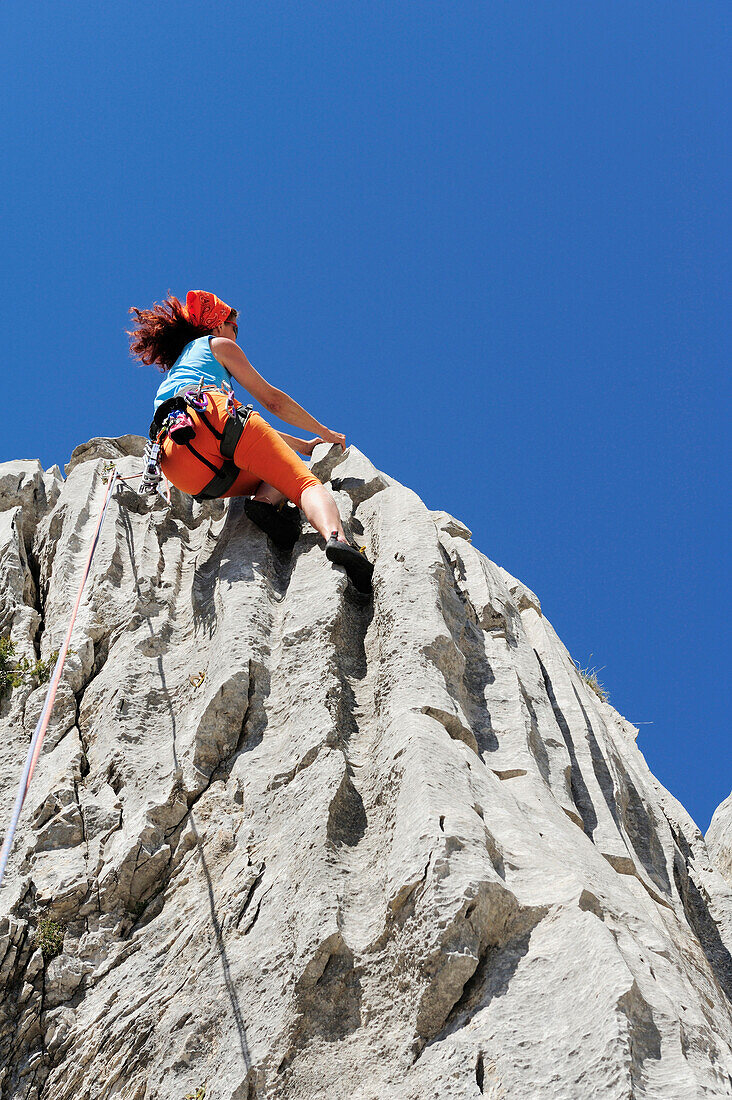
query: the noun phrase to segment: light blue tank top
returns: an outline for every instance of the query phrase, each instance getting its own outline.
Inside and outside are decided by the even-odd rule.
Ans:
[[[210,336],[205,335],[188,343],[176,362],[172,366],[158,389],[154,403],[155,410],[166,400],[176,395],[180,390],[197,387],[203,375],[205,386],[215,386],[220,389],[223,383],[231,383],[231,374],[214,356],[210,347]]]

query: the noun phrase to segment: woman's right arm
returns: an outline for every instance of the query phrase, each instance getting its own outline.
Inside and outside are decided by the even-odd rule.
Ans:
[[[234,341],[221,337],[215,337],[210,342],[211,350],[215,357],[248,392],[269,411],[285,422],[297,427],[314,431],[328,442],[340,444],[345,450],[345,436],[332,431],[320,423],[284,392],[270,385],[253,367],[242,350]]]

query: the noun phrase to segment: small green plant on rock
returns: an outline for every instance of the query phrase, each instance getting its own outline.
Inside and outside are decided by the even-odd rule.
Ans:
[[[601,666],[601,668],[592,668],[588,667],[583,670],[579,662],[573,659],[573,661],[584,683],[603,701],[608,702],[609,698],[608,692],[597,678],[597,673],[602,670],[605,666]]]
[[[59,923],[49,918],[40,918],[35,935],[35,943],[41,950],[44,961],[47,965],[54,958],[61,953],[63,949],[64,929]]]
[[[27,681],[35,682],[35,686],[39,686],[49,681],[58,656],[58,649],[46,660],[39,659],[35,662],[30,662],[25,658],[19,663],[18,667]]]
[[[15,643],[9,638],[0,638],[0,699],[9,692],[25,683],[38,686],[48,681],[58,657],[58,650],[51,654],[46,661],[39,659],[34,662],[25,657],[18,661],[15,657]]]
[[[4,697],[13,688],[19,686],[22,680],[17,668],[17,664],[14,660],[15,648],[14,644],[10,638],[0,638],[0,697]]]

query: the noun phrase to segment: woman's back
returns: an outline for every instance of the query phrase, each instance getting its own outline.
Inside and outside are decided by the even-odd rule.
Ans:
[[[173,365],[158,389],[154,404],[156,410],[166,399],[173,397],[180,389],[197,386],[203,375],[205,385],[221,388],[223,383],[231,384],[231,374],[215,357],[210,347],[210,335],[205,335],[192,341],[185,346],[177,361]]]

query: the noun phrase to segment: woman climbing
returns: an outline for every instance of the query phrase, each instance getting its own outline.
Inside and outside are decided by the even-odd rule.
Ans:
[[[184,305],[172,295],[149,310],[130,308],[137,321],[130,333],[132,354],[146,364],[157,364],[167,375],[157,391],[150,439],[158,443],[161,469],[172,485],[200,500],[245,495],[244,512],[270,536],[279,549],[291,550],[300,532],[299,507],[310,522],[326,541],[326,556],[344,569],[358,590],[370,593],[373,565],[346,538],[334,498],[294,452],[311,455],[316,443],[329,442],[345,447],[345,435],[327,429],[284,392],[272,386],[254,369],[237,343],[238,332],[237,312],[209,291],[189,291]],[[258,413],[233,398],[232,377],[270,412],[291,425],[319,433],[306,441],[274,430]]]

